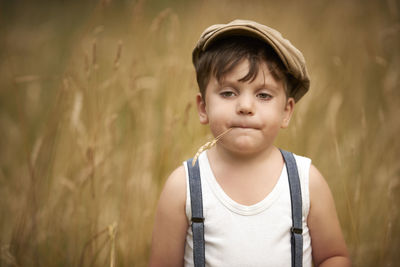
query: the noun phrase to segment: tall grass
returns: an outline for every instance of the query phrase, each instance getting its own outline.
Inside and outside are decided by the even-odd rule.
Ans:
[[[162,185],[169,173],[197,150],[210,136],[207,128],[199,125],[194,105],[194,96],[197,91],[191,59],[191,50],[203,29],[212,23],[227,22],[235,18],[253,19],[278,29],[305,54],[311,76],[311,91],[297,104],[291,126],[278,138],[277,145],[311,158],[326,178],[333,192],[343,230],[355,266],[395,266],[400,259],[399,191],[400,115],[400,51],[400,5],[395,1],[195,1],[167,1],[89,1],[78,4],[46,2],[46,8],[29,2],[2,3],[0,46],[0,209],[0,266],[119,266],[145,266],[148,260],[154,211]]]

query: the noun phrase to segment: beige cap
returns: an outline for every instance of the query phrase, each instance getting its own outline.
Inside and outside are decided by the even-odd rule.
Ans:
[[[308,91],[310,84],[309,78],[305,63],[305,60],[301,52],[291,44],[289,40],[283,38],[279,32],[269,27],[253,21],[245,20],[235,20],[227,24],[216,24],[209,27],[203,32],[196,46],[193,51],[192,58],[194,64],[196,64],[202,51],[206,51],[210,44],[222,37],[238,35],[243,36],[255,37],[266,43],[273,48],[282,61],[287,70],[298,82],[297,88],[293,88],[292,95],[296,102]]]

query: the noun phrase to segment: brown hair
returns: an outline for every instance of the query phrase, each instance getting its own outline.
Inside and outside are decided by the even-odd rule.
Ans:
[[[249,72],[239,80],[240,82],[253,81],[256,77],[258,73],[260,64],[265,62],[273,77],[278,81],[282,81],[285,89],[286,95],[289,96],[294,85],[294,79],[287,71],[280,59],[273,49],[262,41],[252,37],[236,36],[230,36],[225,38],[217,40],[208,47],[207,50],[201,53],[198,60],[195,65],[197,82],[203,99],[205,98],[205,94],[206,88],[212,75],[220,82],[226,74],[233,70],[241,61],[245,59],[249,61]]]

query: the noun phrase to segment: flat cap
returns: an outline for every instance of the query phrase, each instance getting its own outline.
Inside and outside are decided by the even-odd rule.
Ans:
[[[307,92],[310,86],[310,79],[306,67],[305,60],[301,52],[295,47],[276,30],[269,27],[250,20],[235,20],[226,24],[216,24],[209,27],[203,32],[193,51],[192,56],[193,63],[195,66],[202,52],[206,51],[209,46],[215,41],[224,37],[233,36],[247,36],[257,38],[264,42],[274,50],[277,54],[286,68],[287,72],[296,80],[296,84],[291,93],[296,102]]]

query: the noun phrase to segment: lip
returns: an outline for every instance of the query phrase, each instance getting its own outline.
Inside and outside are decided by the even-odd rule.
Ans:
[[[237,129],[245,129],[256,130],[260,129],[258,127],[250,125],[235,125],[230,128]]]

